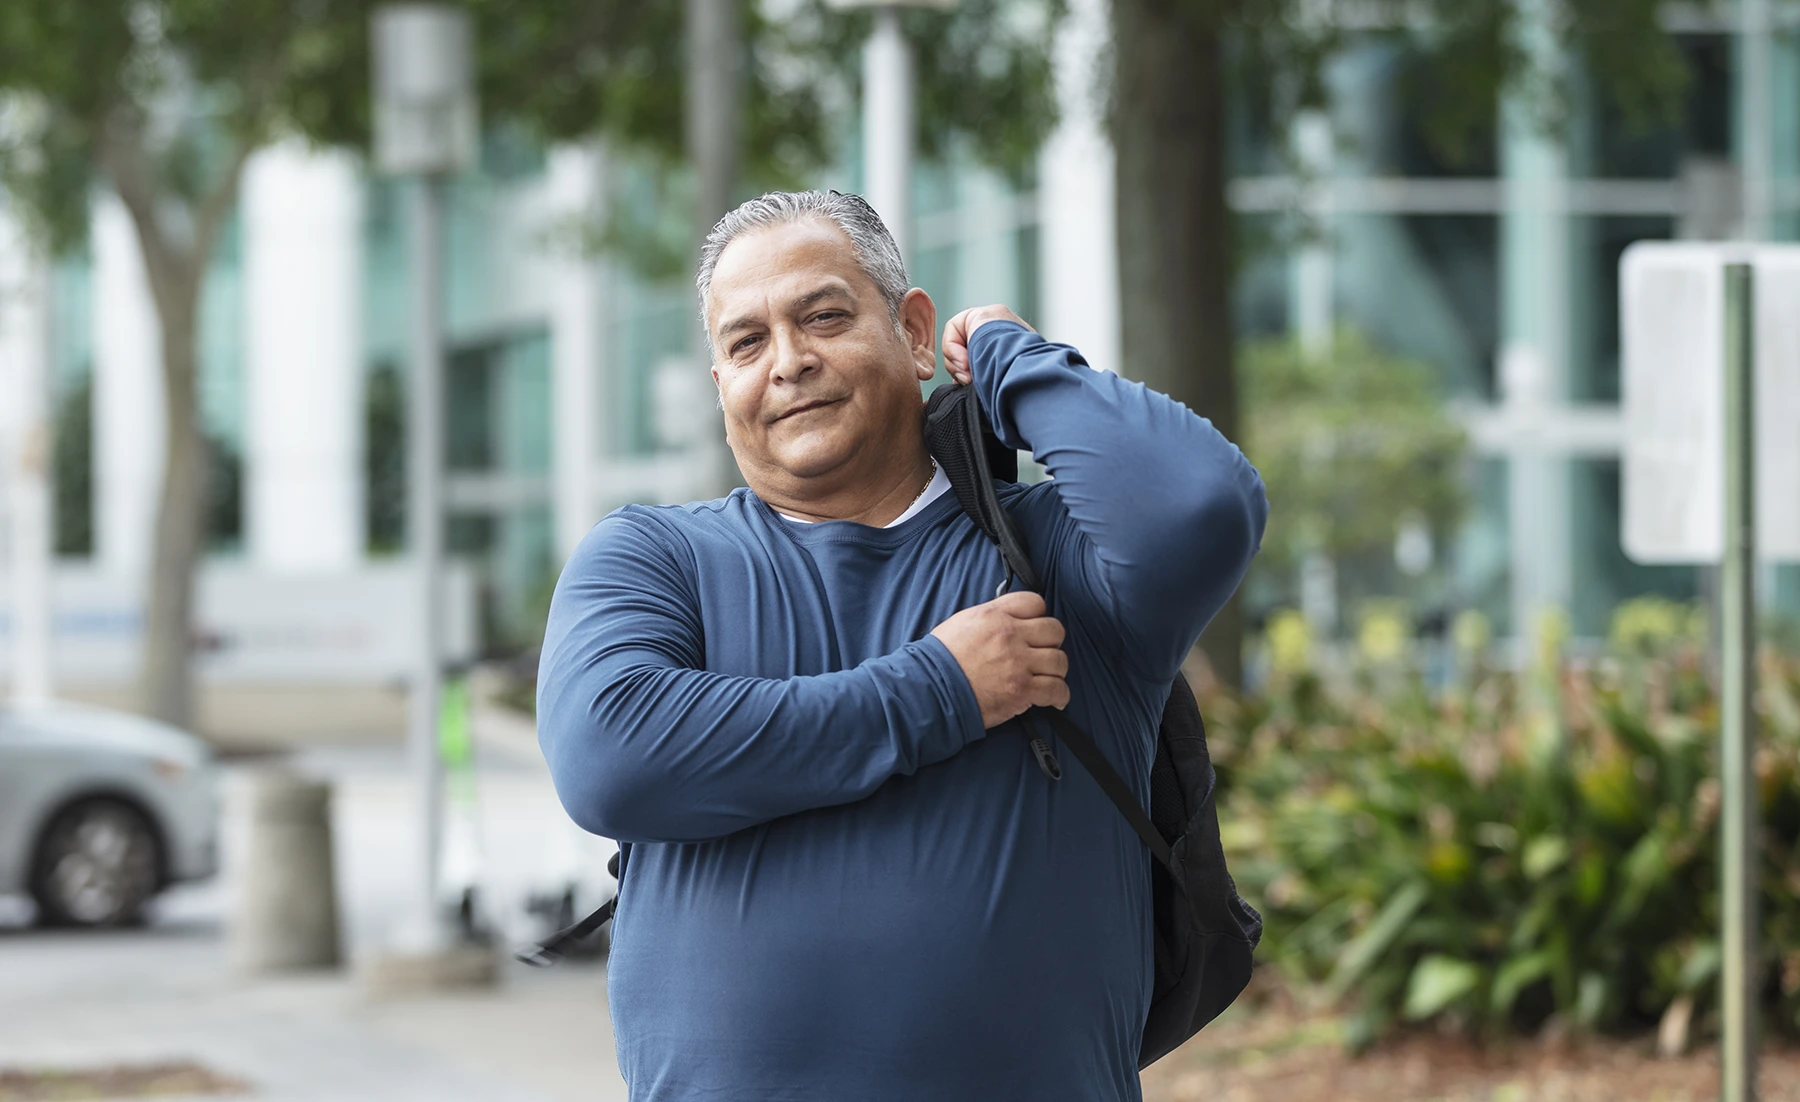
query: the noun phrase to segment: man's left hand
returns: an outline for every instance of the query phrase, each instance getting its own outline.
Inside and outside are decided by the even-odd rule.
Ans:
[[[943,340],[943,347],[946,364],[953,381],[959,384],[966,384],[973,381],[968,346],[969,341],[980,326],[991,321],[1009,321],[1032,328],[1007,306],[997,304],[966,309],[953,316],[946,325]]]

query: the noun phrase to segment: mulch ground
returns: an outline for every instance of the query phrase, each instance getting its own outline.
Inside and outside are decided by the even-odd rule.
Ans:
[[[1301,1009],[1279,993],[1263,991],[1142,1074],[1145,1102],[1716,1102],[1720,1088],[1716,1047],[1703,1046],[1680,1058],[1658,1058],[1653,1039],[1536,1039],[1486,1047],[1461,1038],[1418,1032],[1400,1035],[1359,1056],[1346,1052],[1335,1017]],[[1800,1102],[1800,1047],[1771,1045],[1763,1052],[1760,1102]]]
[[[251,1089],[244,1083],[224,1077],[193,1063],[172,1062],[147,1065],[127,1065],[85,1069],[24,1070],[0,1068],[0,1102],[82,1102],[100,1099],[126,1099],[215,1094],[245,1094]]]

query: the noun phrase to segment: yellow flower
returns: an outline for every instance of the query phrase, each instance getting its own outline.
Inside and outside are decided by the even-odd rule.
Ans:
[[[1426,870],[1433,879],[1444,884],[1459,884],[1465,880],[1473,867],[1473,856],[1467,847],[1453,841],[1444,841],[1431,844],[1426,855]]]
[[[1465,610],[1457,615],[1452,625],[1452,638],[1458,652],[1466,656],[1474,656],[1485,652],[1492,642],[1492,626],[1487,617],[1477,610]]]
[[[1272,666],[1278,673],[1293,674],[1303,672],[1309,668],[1312,642],[1310,625],[1302,614],[1293,610],[1283,610],[1271,617],[1267,630],[1267,640]]]
[[[1541,669],[1551,670],[1558,667],[1563,647],[1571,632],[1571,624],[1567,613],[1562,608],[1552,606],[1540,609],[1534,621],[1537,662]]]
[[[1364,658],[1374,664],[1390,663],[1400,658],[1404,652],[1409,632],[1405,619],[1392,608],[1379,608],[1363,616],[1358,635],[1358,647]]]
[[[1655,595],[1628,600],[1615,609],[1610,628],[1609,638],[1612,648],[1620,654],[1646,655],[1652,654],[1690,634],[1694,619],[1694,611],[1676,602]]]

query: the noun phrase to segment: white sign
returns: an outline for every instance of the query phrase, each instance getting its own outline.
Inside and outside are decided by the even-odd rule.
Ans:
[[[1763,560],[1800,560],[1800,246],[1643,242],[1628,247],[1621,261],[1621,374],[1624,433],[1622,545],[1627,555],[1642,564],[1719,563],[1724,550],[1724,436],[1725,264],[1746,261],[1753,265],[1755,371],[1753,409],[1756,443],[1756,551]]]
[[[397,561],[328,575],[277,575],[237,565],[209,565],[199,573],[194,634],[197,673],[205,684],[372,685],[403,683],[412,674],[417,590],[408,567]],[[135,672],[142,627],[142,606],[127,579],[87,568],[58,569],[53,585],[52,658],[57,682],[78,685],[126,684]],[[450,564],[445,576],[443,653],[447,662],[467,661],[476,655],[475,579],[467,564]],[[10,675],[14,621],[0,600],[0,679]]]

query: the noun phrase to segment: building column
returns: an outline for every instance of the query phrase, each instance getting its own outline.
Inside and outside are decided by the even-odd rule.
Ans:
[[[611,453],[610,404],[604,401],[606,331],[605,268],[602,259],[569,247],[555,255],[550,268],[551,303],[550,308],[552,432],[552,506],[557,554],[566,558],[599,518],[599,467]],[[547,186],[550,207],[557,216],[572,216],[596,225],[604,213],[604,155],[598,143],[557,147],[549,153]]]
[[[1330,353],[1335,327],[1335,280],[1331,190],[1335,160],[1334,137],[1331,118],[1322,110],[1308,110],[1297,116],[1292,131],[1293,154],[1303,174],[1302,216],[1310,223],[1305,241],[1295,250],[1292,263],[1292,314],[1290,326],[1310,355],[1318,356]]]
[[[1099,97],[1097,61],[1106,56],[1109,37],[1106,0],[1071,0],[1068,16],[1059,30],[1054,50],[1054,67],[1061,119],[1041,153],[1038,192],[1042,329],[1049,338],[1079,347],[1094,366],[1117,371],[1121,358],[1120,348],[1116,232],[1113,215],[1115,186],[1114,155],[1106,130]]]
[[[52,694],[51,657],[52,638],[50,461],[48,265],[41,248],[16,210],[9,209],[7,197],[0,193],[0,393],[8,397],[0,406],[0,442],[5,458],[0,467],[7,494],[0,505],[7,537],[6,574],[8,578],[6,646],[13,696],[23,703],[40,703]]]
[[[1517,423],[1536,423],[1531,411],[1568,404],[1570,340],[1569,296],[1572,261],[1567,205],[1568,155],[1560,139],[1543,134],[1528,104],[1514,101],[1502,105],[1502,162],[1507,198],[1502,231],[1503,336],[1499,373],[1503,402],[1525,416]],[[1510,448],[1509,521],[1511,545],[1513,631],[1526,655],[1539,615],[1547,609],[1568,609],[1574,590],[1569,458],[1528,438]],[[1548,0],[1525,0],[1523,36],[1541,66],[1557,64]]]
[[[352,568],[361,560],[365,542],[364,416],[361,323],[362,184],[354,161],[348,154],[312,152],[295,140],[257,152],[246,167],[241,200],[245,310],[245,411],[246,546],[252,563],[275,572],[337,571]]]
[[[102,191],[93,204],[91,230],[92,254],[93,400],[95,559],[106,573],[128,577],[136,594],[145,582],[165,462],[166,398],[162,371],[160,322],[153,305],[136,231],[120,199]]]

